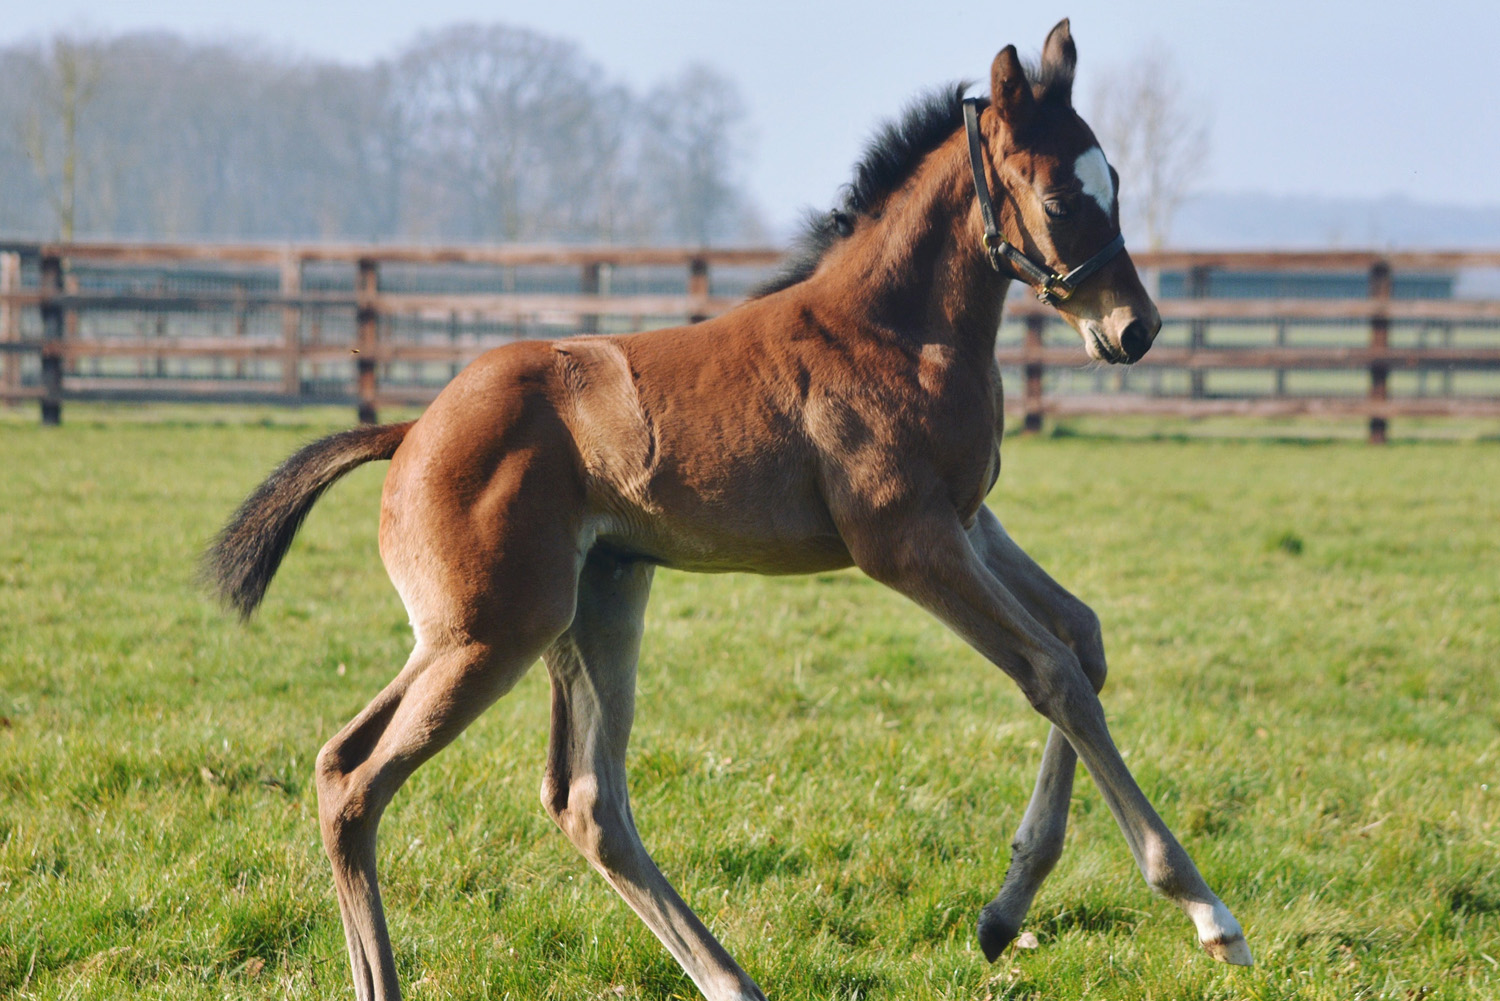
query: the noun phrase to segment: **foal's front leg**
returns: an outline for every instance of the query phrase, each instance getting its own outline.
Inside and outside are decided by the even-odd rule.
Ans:
[[[1060,730],[1083,760],[1116,819],[1148,884],[1180,906],[1195,923],[1200,942],[1215,959],[1247,966],[1252,960],[1238,922],[1205,883],[1183,848],[1142,793],[1110,737],[1101,704],[1075,653],[1031,615],[1023,603],[985,566],[953,514],[914,517],[883,532],[880,539],[851,540],[851,550],[862,569],[929,610],[1017,682],[1030,703]]]
[[[1033,793],[1011,845],[1012,855],[1000,892],[981,912],[976,930],[984,954],[992,962],[1014,940],[1040,886],[1060,858],[1063,848],[1077,757],[1075,750],[1055,725],[1050,729]],[[1073,651],[1096,694],[1102,689],[1107,671],[1098,620],[1092,610],[1051,578],[1009,536],[991,510],[985,506],[967,536],[988,570],[1020,601],[1027,611]]]

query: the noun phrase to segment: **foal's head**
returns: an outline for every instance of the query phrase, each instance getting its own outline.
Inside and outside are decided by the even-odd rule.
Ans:
[[[1091,129],[1074,110],[1070,101],[1077,53],[1065,19],[1049,33],[1039,67],[1028,76],[1012,45],[997,54],[991,71],[991,102],[979,118],[987,153],[1000,189],[995,194],[1001,236],[1035,263],[1063,275],[1085,263],[1119,236],[1118,176],[1107,161]],[[1112,363],[1134,362],[1146,353],[1160,327],[1160,315],[1141,283],[1128,254],[1120,251],[1055,306],[1081,334],[1090,357]]]

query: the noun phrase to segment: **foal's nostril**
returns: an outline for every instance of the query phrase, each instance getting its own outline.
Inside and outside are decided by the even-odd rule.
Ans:
[[[1120,345],[1130,362],[1138,361],[1147,351],[1151,344],[1151,337],[1145,324],[1138,320],[1132,320],[1127,326],[1120,337]]]

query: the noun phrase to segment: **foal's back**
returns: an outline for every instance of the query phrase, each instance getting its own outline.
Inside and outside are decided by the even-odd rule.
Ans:
[[[581,554],[596,544],[683,569],[797,574],[850,564],[827,500],[850,474],[850,456],[831,443],[866,440],[874,448],[890,437],[844,401],[863,392],[873,411],[877,402],[855,382],[857,366],[874,362],[856,347],[835,348],[784,303],[758,302],[706,323],[621,337],[598,336],[513,344],[488,352],[453,380],[412,429],[392,463],[382,508],[382,550],[398,557],[411,532],[432,534],[411,513],[440,511],[447,529],[492,539],[478,548],[488,553],[510,532],[535,533],[538,513]],[[539,513],[526,498],[532,492],[546,497]]]

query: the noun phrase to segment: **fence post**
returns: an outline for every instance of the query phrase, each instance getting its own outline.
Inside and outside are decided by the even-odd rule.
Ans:
[[[233,336],[236,346],[244,346],[248,331],[248,284],[240,279],[233,284]],[[242,380],[246,377],[247,365],[246,358],[241,355],[234,359],[233,372],[235,380]]]
[[[1279,349],[1285,348],[1288,340],[1288,322],[1284,319],[1278,319],[1275,334],[1275,346]],[[1275,396],[1280,399],[1286,395],[1286,369],[1278,366],[1275,371]]]
[[[20,382],[20,355],[11,351],[4,351],[0,356],[0,398],[19,389]],[[20,254],[11,252],[0,253],[0,294],[14,293],[20,291]],[[11,343],[20,340],[19,308],[8,302],[0,304],[0,343]]]
[[[283,303],[281,313],[283,345],[283,369],[282,392],[294,402],[301,402],[301,306]],[[280,265],[279,288],[282,298],[300,296],[302,284],[302,260],[293,250],[289,249],[283,254]]]
[[[1454,367],[1451,362],[1446,362],[1442,368],[1440,384],[1443,397],[1451,397],[1453,392],[1452,379]],[[1451,348],[1453,341],[1453,324],[1445,323],[1440,326],[1441,336],[1441,346],[1446,349]]]
[[[1392,294],[1392,276],[1389,262],[1379,261],[1371,267],[1369,283],[1369,294],[1375,305],[1371,318],[1370,333],[1370,347],[1372,351],[1384,352],[1389,347],[1389,318],[1386,309]],[[1387,400],[1389,366],[1383,362],[1372,362],[1370,369],[1370,400],[1377,406]],[[1388,422],[1384,414],[1370,416],[1368,438],[1370,444],[1384,444],[1387,439]]]
[[[596,262],[583,264],[580,277],[580,291],[584,296],[597,296],[600,291],[600,263]],[[580,333],[587,334],[597,333],[599,329],[599,314],[591,311],[582,314],[579,319]],[[596,305],[590,304],[584,307],[593,310]]]
[[[42,255],[40,262],[42,300],[40,306],[43,340],[41,362],[42,397],[40,403],[40,419],[43,426],[58,426],[61,421],[63,366],[62,350],[65,326],[64,309],[57,299],[63,293],[63,277],[62,258],[55,253]]]
[[[1428,386],[1430,370],[1427,364],[1423,363],[1417,367],[1417,377],[1416,396],[1425,398],[1428,394]],[[1425,352],[1429,345],[1429,337],[1434,325],[1430,321],[1422,323],[1417,332],[1417,347],[1420,352]]]
[[[167,338],[168,326],[166,312],[158,310],[155,314],[155,322],[153,334],[157,346],[161,346]],[[167,361],[165,355],[158,353],[154,355],[154,375],[158,378],[165,378],[167,374]],[[159,294],[165,294],[167,290],[167,283],[165,275],[158,277],[155,286],[155,291]]]
[[[456,352],[460,337],[460,320],[459,311],[455,309],[449,312],[448,335],[448,344]],[[456,378],[463,367],[455,360],[449,364],[449,380]]]
[[[1187,296],[1192,299],[1201,299],[1207,297],[1209,286],[1209,269],[1204,267],[1192,267],[1187,276]],[[1190,322],[1189,333],[1189,342],[1190,354],[1196,354],[1206,348],[1207,332],[1207,321],[1200,319],[1195,319]],[[1202,399],[1206,394],[1206,373],[1201,367],[1193,367],[1189,372],[1190,386],[1190,396],[1195,399]]]
[[[1023,432],[1035,434],[1041,431],[1043,424],[1043,386],[1044,364],[1042,358],[1046,317],[1039,312],[1027,316],[1023,344],[1024,380],[1023,403]]]
[[[688,288],[689,297],[700,301],[698,307],[701,311],[690,313],[689,323],[698,323],[708,318],[706,301],[710,290],[708,261],[702,257],[693,257],[690,262]]]
[[[365,424],[377,423],[376,395],[377,387],[377,363],[376,355],[379,317],[376,299],[379,289],[378,262],[370,258],[360,258],[357,264],[356,295],[356,337],[358,420]]]
[[[76,343],[79,336],[80,317],[76,309],[69,307],[63,310],[63,339],[65,344]],[[76,295],[80,288],[77,274],[71,266],[64,266],[62,272],[62,289],[65,296]],[[83,375],[82,359],[78,357],[70,358],[63,356],[63,371],[65,375]],[[93,360],[97,366],[97,355]]]

